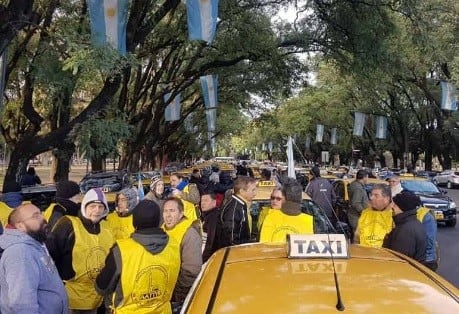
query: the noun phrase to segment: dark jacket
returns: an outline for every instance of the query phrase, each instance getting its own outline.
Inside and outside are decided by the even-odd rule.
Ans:
[[[425,230],[421,223],[417,219],[416,214],[416,210],[403,212],[393,217],[395,225],[394,229],[388,234],[386,236],[383,243],[383,247],[388,248],[401,253],[422,263],[426,260],[427,237]]]
[[[120,282],[122,266],[121,263],[121,254],[118,246],[116,243],[111,249],[105,261],[105,265],[97,277],[95,283],[95,287],[97,292],[102,295],[109,295],[116,291],[117,299],[113,301],[116,306],[123,300],[123,296]],[[153,254],[157,254],[163,251],[169,241],[169,237],[161,228],[145,228],[147,229],[137,230],[132,234],[132,238],[141,245],[149,252]]]
[[[39,176],[26,173],[22,178],[21,182],[21,186],[29,186],[39,184],[41,184],[41,180],[39,177]]]
[[[330,218],[334,217],[333,208],[336,202],[336,195],[334,190],[331,184],[328,180],[323,178],[317,177],[310,181],[306,189],[306,192],[319,207],[323,209],[328,217]]]
[[[75,236],[72,223],[66,216],[59,220],[52,230],[46,242],[46,245],[57,267],[59,274],[63,280],[70,280],[76,275],[72,265],[72,253],[75,242]],[[78,216],[87,232],[91,234],[100,234],[100,223],[95,224],[90,220],[82,216],[80,211]]]
[[[49,230],[52,230],[54,226],[61,217],[65,215],[74,216],[78,216],[79,208],[80,210],[81,205],[74,202],[68,199],[56,198],[56,204],[53,209],[52,213],[48,222],[48,226]]]
[[[232,195],[231,199],[223,206],[221,210],[219,222],[221,226],[218,247],[219,248],[250,242],[250,230],[248,220],[248,210],[247,205],[244,200],[236,195]]]
[[[219,233],[218,231],[219,225],[218,221],[219,221],[220,212],[220,208],[214,208],[206,212],[202,212],[203,230],[203,241],[204,249],[202,254],[203,262],[206,262],[215,251],[218,250],[218,241],[217,237]]]

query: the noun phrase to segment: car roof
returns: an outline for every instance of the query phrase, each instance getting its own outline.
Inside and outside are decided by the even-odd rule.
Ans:
[[[254,201],[261,201],[270,200],[271,194],[274,188],[276,188],[276,183],[273,181],[264,181],[260,180],[257,184],[257,193],[253,200]],[[302,192],[302,199],[305,200],[310,200],[311,198],[304,192]]]
[[[286,244],[270,244],[256,243],[231,247],[220,250],[212,257],[204,267],[184,305],[184,313],[202,313],[206,312],[223,313],[336,313],[337,296],[331,259],[288,259]],[[454,313],[459,311],[458,290],[439,276],[411,259],[389,250],[350,245],[350,259],[338,259],[334,260],[342,301],[346,311],[350,313],[362,312],[369,313],[420,313],[431,312]]]

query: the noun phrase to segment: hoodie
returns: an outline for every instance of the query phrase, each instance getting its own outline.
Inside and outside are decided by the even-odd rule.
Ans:
[[[102,217],[106,217],[109,213],[109,209],[105,194],[104,193],[100,188],[93,188],[88,191],[84,196],[81,205],[81,212],[83,216],[83,217],[88,218],[86,214],[86,206],[91,203],[102,203],[105,207],[105,209],[102,215]]]
[[[1,292],[0,303],[2,313],[67,313],[68,309],[68,301],[66,292],[64,286],[51,257],[45,247],[37,241],[25,233],[16,229],[5,229],[4,234],[0,236],[0,246],[4,251],[0,260],[0,288]]]

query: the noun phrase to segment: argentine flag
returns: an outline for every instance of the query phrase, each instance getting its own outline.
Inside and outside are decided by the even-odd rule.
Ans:
[[[317,124],[316,131],[316,142],[321,142],[323,141],[324,125],[320,124]]]
[[[206,109],[215,108],[217,108],[218,104],[218,95],[217,91],[218,85],[217,75],[209,75],[205,76],[201,76],[200,79],[203,96]]]
[[[144,196],[145,196],[143,188],[143,184],[141,178],[140,171],[137,175],[138,179],[138,193],[139,201],[143,200]]]
[[[103,46],[107,44],[118,50],[120,54],[125,55],[126,53],[126,32],[129,0],[88,0],[88,5],[90,17],[92,40],[97,45]]]
[[[445,110],[456,111],[457,109],[457,93],[456,88],[452,83],[443,81],[441,82],[442,94],[441,109]]]
[[[206,117],[208,129],[209,132],[215,132],[216,126],[216,108],[212,109],[210,109],[206,110]]]
[[[386,139],[387,137],[387,117],[383,116],[376,116],[376,133],[375,137],[378,139]]]
[[[217,20],[218,16],[218,0],[186,0],[187,13],[187,17],[189,37],[190,40],[201,40],[205,41],[209,44],[211,44],[215,36]]]
[[[363,136],[363,131],[364,129],[366,116],[365,113],[357,112],[355,112],[354,118],[354,122],[353,135],[358,136]]]
[[[175,121],[180,119],[181,101],[181,99],[180,94],[177,94],[174,99],[170,102],[171,93],[168,93],[164,95],[164,101],[167,105],[168,102],[168,104],[165,109],[165,121]]]
[[[337,128],[332,128],[331,131],[330,144],[332,145],[336,145],[337,143]]]

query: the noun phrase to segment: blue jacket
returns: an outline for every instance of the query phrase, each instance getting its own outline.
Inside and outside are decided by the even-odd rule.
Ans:
[[[68,313],[68,300],[65,288],[52,259],[48,253],[46,247],[25,233],[19,230],[6,228],[0,238],[0,248],[4,250],[0,260],[0,306],[2,314],[27,314]]]
[[[435,261],[437,260],[436,247],[437,239],[436,241],[437,229],[437,223],[435,219],[432,214],[428,213],[426,214],[425,214],[421,222],[426,232],[427,236],[426,260],[426,262],[430,262]]]

